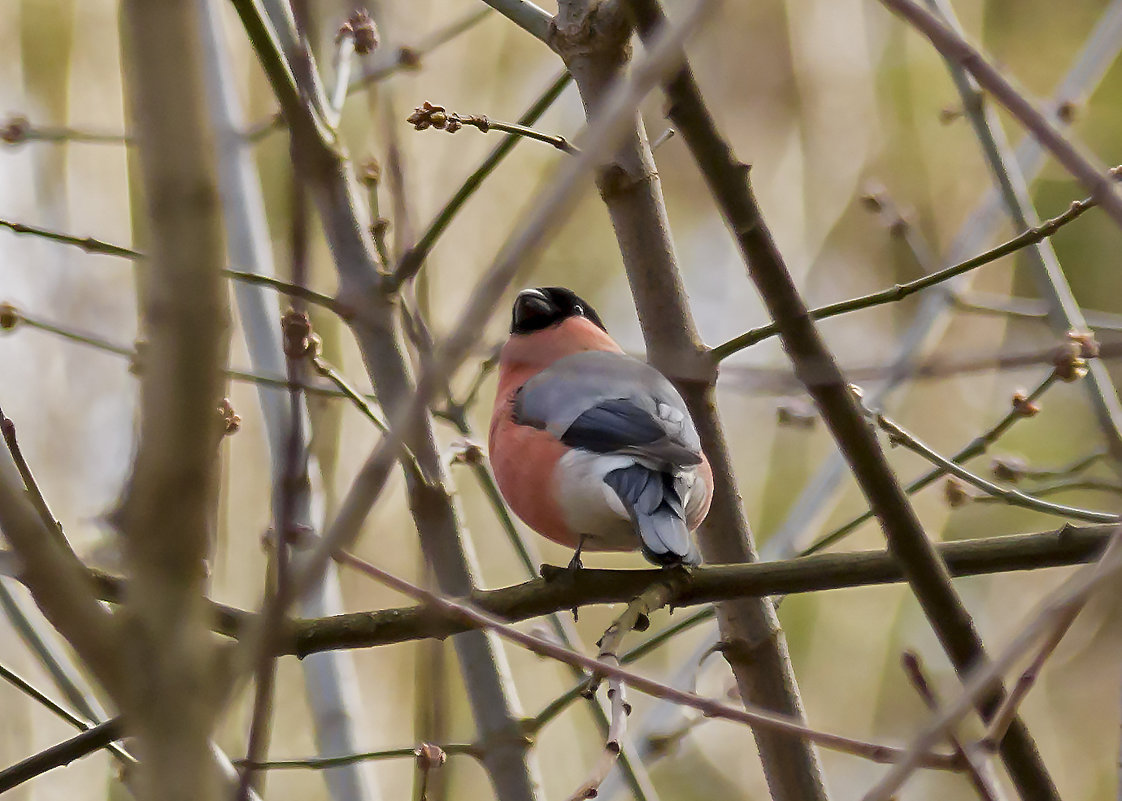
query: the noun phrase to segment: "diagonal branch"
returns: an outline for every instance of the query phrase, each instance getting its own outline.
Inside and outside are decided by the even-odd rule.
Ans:
[[[737,161],[726,139],[718,132],[688,65],[665,86],[669,101],[669,116],[689,148],[736,239],[750,275],[776,324],[797,376],[804,381],[884,530],[891,553],[895,556],[960,677],[987,662],[984,649],[969,614],[952,585],[948,571],[924,531],[841,372],[813,322],[765,222],[751,188],[747,166]],[[1002,747],[1002,756],[1015,781],[1027,797],[1054,798],[1058,796],[1026,730],[1019,722],[1011,727]],[[664,20],[658,0],[630,0],[642,34],[650,35]],[[1003,694],[999,687],[980,699],[979,709],[987,719],[999,705]]]
[[[1092,198],[1083,200],[1073,201],[1069,208],[1059,215],[1044,222],[1026,228],[1022,233],[999,245],[969,259],[923,276],[915,280],[876,292],[811,309],[808,313],[815,321],[902,300],[920,291],[937,285],[1042,241],[1051,236],[1063,226],[1073,221],[1097,204]],[[718,361],[779,333],[777,324],[771,323],[746,332],[712,349],[711,354]],[[1071,324],[1065,330],[1083,330],[1085,325]]]
[[[986,90],[1020,122],[1038,142],[1051,152],[1061,164],[1083,185],[1120,227],[1122,227],[1122,197],[1117,192],[1107,170],[1094,163],[1077,149],[1044,114],[1038,110],[975,48],[932,13],[924,9],[914,0],[881,0],[882,4],[909,22],[934,45],[946,59],[968,71],[982,88]]]
[[[1014,225],[1018,228],[1032,228],[1039,225],[1039,219],[1030,197],[1028,185],[1016,162],[995,109],[987,103],[964,67],[948,58],[948,66],[963,103],[966,114],[974,130]],[[1027,251],[1039,293],[1050,305],[1049,322],[1059,335],[1069,331],[1087,331],[1088,325],[1063,271],[1051,242],[1043,239],[1033,244]],[[1116,389],[1104,364],[1089,365],[1086,387],[1110,449],[1116,458],[1122,461],[1122,410]],[[927,4],[941,15],[952,32],[962,37],[962,29],[947,0],[926,0]],[[1118,174],[1113,168],[1109,173],[1115,179]],[[1092,196],[1088,201],[1097,202],[1099,198]]]
[[[18,470],[5,451],[0,458],[0,529],[19,557],[21,580],[31,591],[36,603],[53,626],[67,638],[101,684],[111,691],[116,691],[124,678],[117,650],[119,643],[119,629],[109,613],[97,602],[95,589],[81,562],[67,544],[53,518],[41,514],[28,497],[28,490],[21,484]],[[15,424],[0,411],[0,426],[4,427],[6,441],[11,439]]]

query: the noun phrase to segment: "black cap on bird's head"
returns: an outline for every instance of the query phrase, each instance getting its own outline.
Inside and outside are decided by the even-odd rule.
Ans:
[[[511,334],[526,334],[547,328],[573,316],[584,317],[602,330],[607,331],[598,314],[589,304],[567,288],[557,287],[542,287],[530,289],[526,289],[519,293],[513,307]]]

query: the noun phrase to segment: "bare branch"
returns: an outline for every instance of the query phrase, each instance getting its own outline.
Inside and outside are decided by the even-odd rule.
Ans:
[[[824,554],[779,561],[702,567],[692,570],[690,579],[675,598],[675,607],[680,608],[738,598],[783,595],[903,581],[903,573],[887,551],[863,551],[850,553]],[[1078,528],[1069,526],[1054,531],[940,543],[936,547],[952,576],[976,575],[1077,564],[1097,559],[1115,526],[1105,525]],[[473,605],[512,623],[555,612],[597,604],[627,603],[661,578],[659,570],[602,570],[585,568],[572,581],[539,579],[496,590],[477,590],[469,596]],[[467,629],[465,622],[442,617],[423,607],[352,613],[329,618],[293,621],[281,649],[299,656],[325,649],[369,647],[429,637],[444,637]],[[245,614],[223,609],[224,633],[240,637],[247,622]],[[110,594],[112,586],[102,586],[102,593]],[[657,644],[645,646],[635,658]],[[670,627],[666,635],[672,635],[678,627]],[[691,617],[684,625],[697,622]]]
[[[6,228],[18,234],[26,234],[80,248],[89,253],[113,256],[139,261],[143,261],[148,257],[136,250],[91,237],[79,237],[39,227],[0,218],[0,227]],[[248,284],[268,287],[277,291],[324,307],[342,316],[345,312],[332,297],[273,277],[231,268],[224,268],[221,273],[231,279]]]
[[[253,767],[258,770],[309,769],[316,770],[330,769],[368,761],[378,761],[402,758],[416,759],[418,755],[418,747],[400,748],[350,754],[333,757],[315,757],[296,759],[272,760],[254,763]],[[480,748],[474,744],[453,743],[439,745],[441,751],[449,755],[466,755],[478,759],[480,755]],[[234,764],[240,767],[246,764],[244,760],[240,760]]]
[[[986,493],[1002,499],[1009,504],[1046,513],[1090,522],[1105,523],[1118,522],[1121,518],[1115,514],[1083,509],[1049,502],[1012,488],[999,486],[973,473],[935,451],[891,419],[880,413],[870,412],[878,426],[888,434],[890,443],[894,445],[902,445],[933,463],[941,470],[957,477]]]
[[[483,115],[461,115],[425,101],[406,119],[418,131],[432,129],[455,133],[465,126],[473,127],[484,133],[494,130],[549,144],[570,155],[579,154],[579,149],[574,146],[563,136],[547,134],[524,125],[497,121]]]
[[[464,204],[521,140],[519,136],[511,134],[495,147],[475,171],[471,174],[431,221],[417,242],[403,254],[397,267],[390,280],[392,287],[399,287],[416,276],[438,239]],[[531,127],[557,99],[571,81],[571,76],[566,72],[562,72],[519,119],[517,124]]]
[[[1117,193],[1106,169],[1098,166],[1078,151],[1075,147],[1046,116],[1039,111],[977,50],[930,12],[924,9],[914,0],[881,0],[882,4],[908,21],[921,33],[926,36],[946,59],[963,67],[1004,107],[1091,193],[1118,225],[1122,228],[1122,197]]]
[[[800,380],[804,380],[871,507],[877,515],[890,547],[928,619],[960,676],[964,677],[987,660],[984,649],[969,613],[950,582],[950,575],[902,490],[832,355],[821,338],[772,237],[753,194],[747,166],[737,161],[729,144],[718,131],[687,64],[668,83],[669,115],[698,165],[739,246],[748,271],[779,330],[786,351]],[[1016,722],[1001,745],[1004,761],[1019,786],[1034,789],[1038,798],[1054,798],[1058,795],[1026,729]],[[652,32],[664,18],[657,0],[630,0],[642,34]],[[1000,687],[979,701],[979,711],[988,719],[1001,701]]]
[[[123,676],[118,652],[120,631],[110,615],[97,601],[93,585],[84,568],[63,537],[53,517],[44,517],[28,497],[28,490],[19,484],[19,473],[13,462],[4,457],[0,461],[0,529],[19,557],[20,579],[31,591],[36,603],[53,626],[59,630],[81,656],[97,679],[110,691],[119,691]],[[0,424],[5,430],[5,440],[12,441],[14,424],[0,411]]]
[[[802,737],[828,748],[877,762],[893,762],[902,755],[897,749],[818,731],[791,717],[752,708],[748,705],[742,710],[690,693],[684,692],[624,669],[613,663],[589,657],[533,635],[521,632],[498,619],[465,603],[445,598],[412,584],[342,550],[338,556],[341,563],[353,568],[382,583],[448,615],[467,620],[470,625],[493,631],[503,638],[540,655],[577,665],[593,673],[620,680],[642,692],[702,711],[708,716],[742,723],[757,729],[773,729]],[[929,768],[955,770],[960,768],[956,759],[942,754],[928,753],[923,756]]]
[[[545,11],[528,0],[483,0],[490,6],[524,30],[548,45],[550,41],[551,25],[553,21],[552,16]]]
[[[1017,236],[977,256],[909,282],[863,296],[811,309],[809,313],[814,320],[826,319],[854,311],[900,301],[918,292],[944,282],[1039,242],[1052,235],[1061,227],[1073,221],[1097,203],[1092,198],[1074,201],[1065,212],[1037,226],[1027,229]],[[749,331],[713,348],[710,354],[718,361],[779,333],[777,325],[772,323]]]
[[[947,738],[955,752],[965,764],[967,774],[979,797],[984,801],[998,801],[1002,797],[998,787],[985,772],[985,766],[980,764],[972,752],[965,747],[953,730],[948,732]],[[902,656],[902,665],[907,676],[930,711],[935,712],[940,707],[940,700],[929,682],[920,659],[916,653],[909,651]]]
[[[906,760],[894,766],[864,797],[863,801],[886,801],[908,778],[927,749],[944,737],[947,730],[966,715],[999,683],[1001,675],[1045,634],[1055,630],[1073,613],[1077,613],[1093,593],[1115,579],[1122,566],[1122,548],[1118,547],[1117,535],[1112,535],[1111,544],[1105,554],[1093,565],[1085,568],[1073,576],[1047,598],[1039,613],[1030,619],[1020,631],[993,661],[978,670],[964,682],[964,691],[938,711],[921,733],[913,741]]]
[[[95,727],[94,723],[80,717],[56,702],[25,679],[5,666],[0,665],[0,677],[80,731],[87,731]],[[104,748],[123,764],[135,764],[135,759],[120,746],[115,743],[110,743]]]
[[[649,628],[649,615],[672,602],[688,577],[684,572],[676,575],[672,572],[668,572],[629,603],[625,610],[608,628],[599,642],[598,660],[617,667],[621,665],[619,654],[625,636],[634,631],[643,631]],[[617,677],[609,677],[607,693],[610,705],[611,715],[604,752],[590,776],[571,796],[571,801],[596,797],[600,786],[621,754],[627,718],[631,713],[631,705],[626,701],[624,681]],[[592,695],[601,677],[594,673],[584,693]]]

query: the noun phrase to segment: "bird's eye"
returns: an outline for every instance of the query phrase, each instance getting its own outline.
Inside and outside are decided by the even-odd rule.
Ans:
[[[584,308],[580,304],[576,304],[573,309],[574,314],[582,316],[584,315]]]

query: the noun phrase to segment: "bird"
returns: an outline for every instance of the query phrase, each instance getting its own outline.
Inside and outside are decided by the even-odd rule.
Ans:
[[[712,472],[684,399],[669,380],[654,367],[623,352],[590,304],[564,286],[523,289],[514,300],[510,333],[498,356],[498,387],[489,430],[489,454],[499,491],[517,516],[540,535],[575,550],[569,570],[582,568],[581,551],[639,551],[652,563],[665,567],[700,564],[700,556],[692,535],[708,513],[713,487]]]

